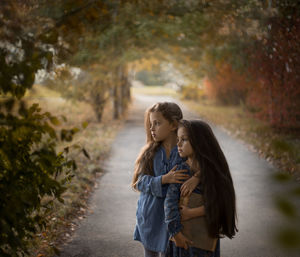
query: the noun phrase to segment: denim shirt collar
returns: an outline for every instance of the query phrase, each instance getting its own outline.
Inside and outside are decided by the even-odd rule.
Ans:
[[[163,166],[164,173],[168,173],[174,166],[179,164],[181,161],[181,159],[179,155],[177,150],[177,146],[174,146],[171,150],[169,157],[168,159],[167,157],[165,148],[161,145],[160,147],[161,157],[162,162],[161,163]]]
[[[171,149],[170,154],[168,159],[167,157],[165,148],[162,145],[160,146],[163,157],[162,155],[162,159],[164,163],[168,163],[171,159],[172,160],[173,155],[177,153],[177,146],[175,146]]]

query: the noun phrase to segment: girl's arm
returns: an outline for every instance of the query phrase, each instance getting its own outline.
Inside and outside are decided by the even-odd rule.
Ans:
[[[180,206],[181,221],[183,221],[191,219],[198,217],[205,216],[205,209],[204,205],[194,208],[190,208],[185,206]]]
[[[178,233],[181,231],[182,227],[181,221],[180,212],[178,204],[180,196],[180,184],[170,184],[167,191],[166,198],[164,204],[165,220],[170,236],[173,237]]]
[[[164,197],[166,193],[165,192],[163,189],[161,181],[162,180],[162,176],[158,176],[156,177],[149,175],[142,175],[144,174],[140,175],[137,182],[136,187],[138,191],[150,194],[157,197]]]
[[[170,235],[174,240],[177,247],[181,247],[187,249],[192,243],[188,238],[183,235],[181,231],[182,227],[180,213],[178,204],[180,196],[180,184],[170,184],[167,193],[164,205],[165,215],[165,221],[167,224],[168,230]]]
[[[167,174],[155,177],[150,175],[140,175],[138,179],[137,185],[137,189],[141,192],[151,194],[157,197],[165,197],[166,195],[166,189],[167,188],[162,185],[173,183],[183,183],[183,179],[184,180],[190,177],[186,173],[185,175],[186,170],[177,170],[175,173],[177,166],[174,166]]]
[[[181,189],[181,196],[185,197],[186,196],[190,196],[191,194],[195,189],[200,182],[200,178],[195,176],[192,176],[182,184]]]
[[[185,181],[191,177],[187,174],[186,175],[187,170],[176,170],[177,166],[176,164],[168,173],[162,176],[162,184],[166,184],[177,183],[181,184]]]

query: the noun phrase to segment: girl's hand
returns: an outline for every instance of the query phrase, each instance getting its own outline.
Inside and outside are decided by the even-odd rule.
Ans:
[[[177,166],[176,164],[168,173],[162,176],[162,184],[178,183],[182,183],[190,177],[188,174],[184,174],[188,171],[186,170],[176,170]]]
[[[181,189],[181,196],[183,197],[188,196],[192,195],[191,194],[200,182],[200,178],[193,176],[191,177],[182,184]]]
[[[182,205],[181,207],[180,205],[180,209],[181,221],[185,221],[193,218],[191,211],[191,208],[190,208],[186,206]]]
[[[181,207],[180,205],[180,209],[181,221],[184,221],[199,217],[204,216],[205,216],[205,207],[204,205],[198,206],[200,207],[191,208],[182,205]]]
[[[186,250],[188,249],[189,245],[191,245],[193,242],[183,235],[182,232],[179,232],[173,237],[176,245],[176,247],[180,247],[185,249]]]

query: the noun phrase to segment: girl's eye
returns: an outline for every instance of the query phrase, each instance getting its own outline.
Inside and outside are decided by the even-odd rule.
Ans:
[[[154,121],[151,125],[150,123],[150,127],[156,126],[160,125],[160,122]]]
[[[180,142],[184,142],[188,141],[188,138],[177,138],[177,143]]]

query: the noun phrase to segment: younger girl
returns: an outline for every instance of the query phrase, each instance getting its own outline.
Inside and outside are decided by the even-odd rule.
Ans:
[[[173,184],[169,186],[165,202],[165,216],[169,231],[173,241],[170,241],[170,247],[168,250],[168,256],[177,257],[211,257],[219,256],[219,237],[224,236],[231,238],[234,236],[237,230],[236,225],[236,214],[235,193],[231,176],[226,159],[209,125],[202,121],[198,120],[187,121],[183,120],[180,124],[178,130],[178,151],[180,156],[188,159],[179,168],[189,169],[189,174],[200,177],[200,183],[189,199],[180,199],[180,184]],[[184,206],[180,212],[179,199]]]
[[[146,111],[145,118],[145,126],[147,137],[147,143],[141,151],[139,156],[136,161],[134,174],[132,184],[133,188],[140,191],[140,195],[137,206],[136,217],[136,226],[134,234],[134,239],[140,241],[143,245],[145,249],[145,256],[163,256],[168,243],[168,233],[164,218],[164,201],[169,183],[180,183],[190,177],[181,170],[175,172],[176,166],[182,161],[178,154],[176,145],[177,139],[177,131],[178,123],[182,118],[182,114],[181,110],[177,104],[169,102],[155,104]]]

